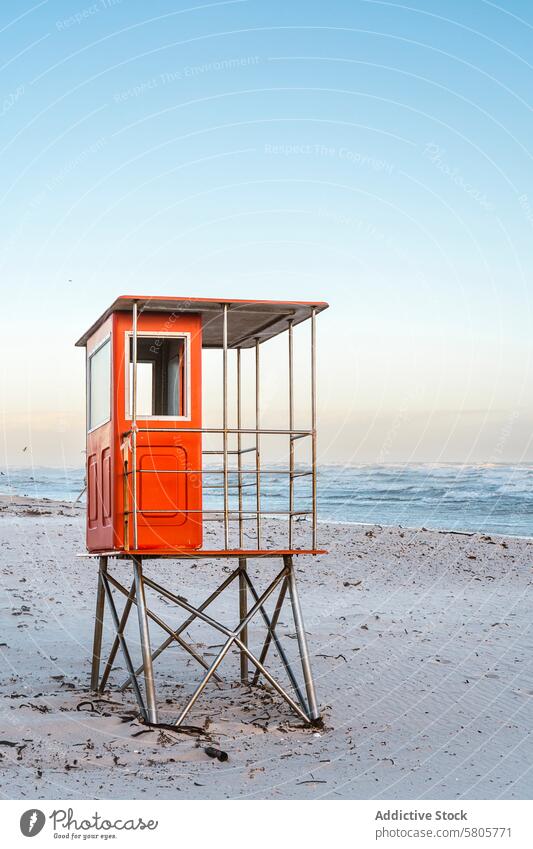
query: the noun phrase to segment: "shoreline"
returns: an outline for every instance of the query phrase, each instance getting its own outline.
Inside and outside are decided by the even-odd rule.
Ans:
[[[382,522],[360,522],[318,518],[318,525],[363,528],[395,529],[412,532],[428,532],[438,534],[461,535],[470,537],[477,536],[493,536],[525,541],[533,543],[533,536],[522,535],[492,531],[473,530],[466,528],[454,528],[415,526],[396,524],[389,524]],[[0,492],[0,511],[4,509],[2,505],[10,504],[16,507],[27,505],[34,506],[42,504],[49,507],[59,506],[63,508],[68,508],[85,512],[86,508],[85,502],[81,502],[54,499],[47,497],[36,498],[32,496],[25,496],[5,494]],[[269,520],[273,525],[284,522],[284,520],[272,516]]]

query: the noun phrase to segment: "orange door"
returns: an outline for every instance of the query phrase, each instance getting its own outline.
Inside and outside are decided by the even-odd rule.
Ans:
[[[141,433],[138,437],[137,457],[138,479],[138,540],[140,549],[197,548],[202,542],[201,499],[201,476],[194,471],[201,468],[201,450],[200,434],[180,433]]]
[[[170,551],[177,549],[196,549],[202,545],[202,441],[200,432],[191,432],[201,427],[201,319],[196,315],[149,314],[138,316],[137,370],[137,550]],[[121,466],[123,461],[119,446],[132,428],[133,345],[131,313],[116,313],[117,358],[120,364],[117,376],[117,440]],[[122,517],[133,509],[133,455],[130,436],[127,453],[130,470],[127,489],[118,495]],[[134,548],[133,517],[130,512],[127,533],[130,548]],[[124,504],[124,493],[129,503]]]

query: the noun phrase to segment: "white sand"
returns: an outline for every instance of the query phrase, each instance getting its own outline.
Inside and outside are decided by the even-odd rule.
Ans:
[[[531,570],[533,541],[482,535],[467,536],[390,528],[322,524],[320,537],[331,553],[319,559],[300,559],[298,573],[319,698],[327,727],[320,733],[307,730],[274,693],[237,687],[238,658],[229,656],[220,669],[228,685],[210,685],[188,721],[202,726],[207,717],[211,739],[230,755],[226,764],[209,760],[194,738],[153,731],[134,736],[143,727],[136,721],[121,721],[120,716],[135,708],[131,694],[118,695],[114,686],[125,677],[121,655],[107,698],[118,703],[95,702],[88,690],[97,565],[74,555],[84,550],[84,510],[51,502],[4,498],[0,503],[0,550],[2,579],[0,789],[5,798],[530,798],[533,790],[533,711]],[[171,648],[155,665],[162,719],[170,720],[199,677],[199,669],[178,649]],[[222,563],[154,563],[146,569],[193,602],[201,601],[223,576]],[[188,630],[201,651],[213,655],[221,636],[201,626]],[[255,560],[250,570],[262,587],[273,573],[274,564]],[[288,611],[283,617],[286,644],[294,657],[295,641]],[[181,621],[172,605],[153,603],[171,624]],[[236,621],[237,594],[228,597],[235,610],[225,610],[228,625]],[[251,634],[252,646],[259,646],[262,630],[258,625]],[[271,657],[272,668],[282,678],[277,657]],[[121,564],[117,572],[127,582],[127,567]],[[75,708],[86,699],[94,701],[83,710]],[[107,628],[104,646],[109,647],[112,632]],[[154,644],[162,632],[152,626]]]

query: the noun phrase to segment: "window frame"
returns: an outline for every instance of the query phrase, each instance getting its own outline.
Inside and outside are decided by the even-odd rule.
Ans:
[[[99,341],[91,351],[87,350],[87,382],[86,393],[87,397],[86,424],[86,428],[87,434],[93,433],[97,429],[110,422],[112,418],[113,377],[113,350],[111,340],[112,336],[109,332],[100,342]],[[109,414],[107,418],[96,424],[90,427],[91,418],[92,393],[91,380],[91,360],[106,344],[110,344],[109,367]]]
[[[150,416],[137,414],[137,420],[148,421],[174,421],[191,422],[191,365],[190,361],[191,347],[191,333],[187,331],[149,331],[137,331],[137,337],[158,339],[165,338],[180,339],[184,341],[184,385],[182,389],[184,393],[184,402],[185,415],[177,416],[152,415]],[[132,421],[131,409],[129,411],[130,389],[130,367],[132,363],[130,359],[130,342],[133,338],[133,331],[127,330],[124,334],[125,389],[124,406],[124,417],[126,421]]]

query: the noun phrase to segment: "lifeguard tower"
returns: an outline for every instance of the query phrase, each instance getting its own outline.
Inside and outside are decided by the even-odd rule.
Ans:
[[[159,723],[153,663],[167,647],[176,643],[204,669],[204,675],[174,723],[179,727],[211,679],[220,680],[216,670],[232,649],[239,653],[241,683],[257,685],[260,675],[308,725],[320,721],[295,575],[294,558],[325,553],[317,544],[316,350],[316,316],[329,305],[323,302],[288,302],[160,297],[120,296],[75,344],[86,348],[87,376],[87,550],[99,563],[91,684],[94,691],[104,691],[120,647],[128,675],[120,689],[132,687],[142,716],[150,725]],[[282,334],[288,336],[286,355],[288,421],[278,428],[262,427],[261,368],[264,343]],[[197,607],[179,594],[180,572],[176,569],[173,588],[160,585],[155,565],[158,560],[237,561],[224,579]],[[294,327],[310,321],[308,425],[296,427],[294,364]],[[207,348],[221,351],[221,409],[218,427],[202,427],[202,356]],[[302,688],[276,630],[287,595],[290,601],[303,677]],[[183,634],[195,620],[201,620],[223,636],[222,648],[211,662]],[[237,586],[238,623],[230,628],[210,615],[207,608],[221,595]],[[249,559],[282,560],[282,566],[263,589],[257,589],[249,573]],[[146,604],[149,590],[181,610],[185,620],[171,626]],[[137,607],[142,664],[136,668],[125,632],[132,606]],[[263,444],[269,436],[285,442],[286,460],[271,467],[262,460]],[[100,675],[105,602],[111,617],[114,638],[105,668]],[[253,654],[249,644],[249,626],[259,616],[266,631],[260,652]],[[269,650],[276,652],[289,684],[283,687],[265,666]],[[110,561],[131,563],[133,574],[130,588],[112,574]],[[209,522],[221,531],[216,545],[204,546],[204,527]],[[244,398],[243,365],[247,363],[253,376],[253,398]],[[159,627],[167,636],[155,650],[151,646],[149,621]],[[307,463],[297,462],[296,448],[308,442]],[[252,426],[243,427],[245,406],[252,409]],[[272,615],[267,614],[266,602],[278,590]],[[116,604],[117,593],[126,599],[120,616]],[[268,537],[265,545],[264,524],[268,522]],[[250,680],[249,665],[256,669]],[[270,480],[279,482],[274,492]]]

